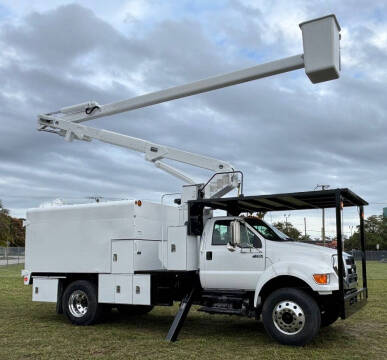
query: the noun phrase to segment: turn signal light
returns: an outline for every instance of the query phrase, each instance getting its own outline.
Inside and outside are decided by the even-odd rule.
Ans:
[[[325,285],[329,283],[329,274],[314,274],[313,276],[316,283],[320,284]]]
[[[142,201],[140,200],[136,200],[135,203],[135,205],[139,206],[140,208],[142,204]]]

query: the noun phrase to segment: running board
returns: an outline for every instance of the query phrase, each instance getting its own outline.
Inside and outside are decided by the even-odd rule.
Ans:
[[[178,311],[171,326],[167,335],[166,340],[170,342],[175,342],[183,325],[187,315],[192,305],[194,297],[196,291],[196,287],[194,287],[183,299],[181,303]]]
[[[198,311],[203,312],[205,312],[211,314],[224,314],[235,315],[239,315],[241,316],[246,314],[241,310],[243,309],[232,309],[224,307],[209,307],[203,306],[198,309]]]

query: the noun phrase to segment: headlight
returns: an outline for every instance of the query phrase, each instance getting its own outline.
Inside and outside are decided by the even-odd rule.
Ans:
[[[333,255],[332,258],[332,264],[333,268],[337,275],[338,275],[338,258],[337,254],[335,255]]]

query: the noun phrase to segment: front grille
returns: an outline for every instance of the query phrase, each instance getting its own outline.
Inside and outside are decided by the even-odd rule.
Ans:
[[[356,265],[353,256],[348,256],[350,257],[345,258],[345,277],[347,282],[352,285],[353,283],[357,283],[358,278],[357,276],[356,269]]]

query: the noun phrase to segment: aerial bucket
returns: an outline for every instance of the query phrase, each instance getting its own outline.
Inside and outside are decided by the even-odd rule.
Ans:
[[[340,31],[341,29],[335,15],[330,15],[304,22],[299,25],[302,31],[303,40],[304,56],[305,71],[312,83],[317,83],[331,80],[339,78],[341,68],[340,59]]]

